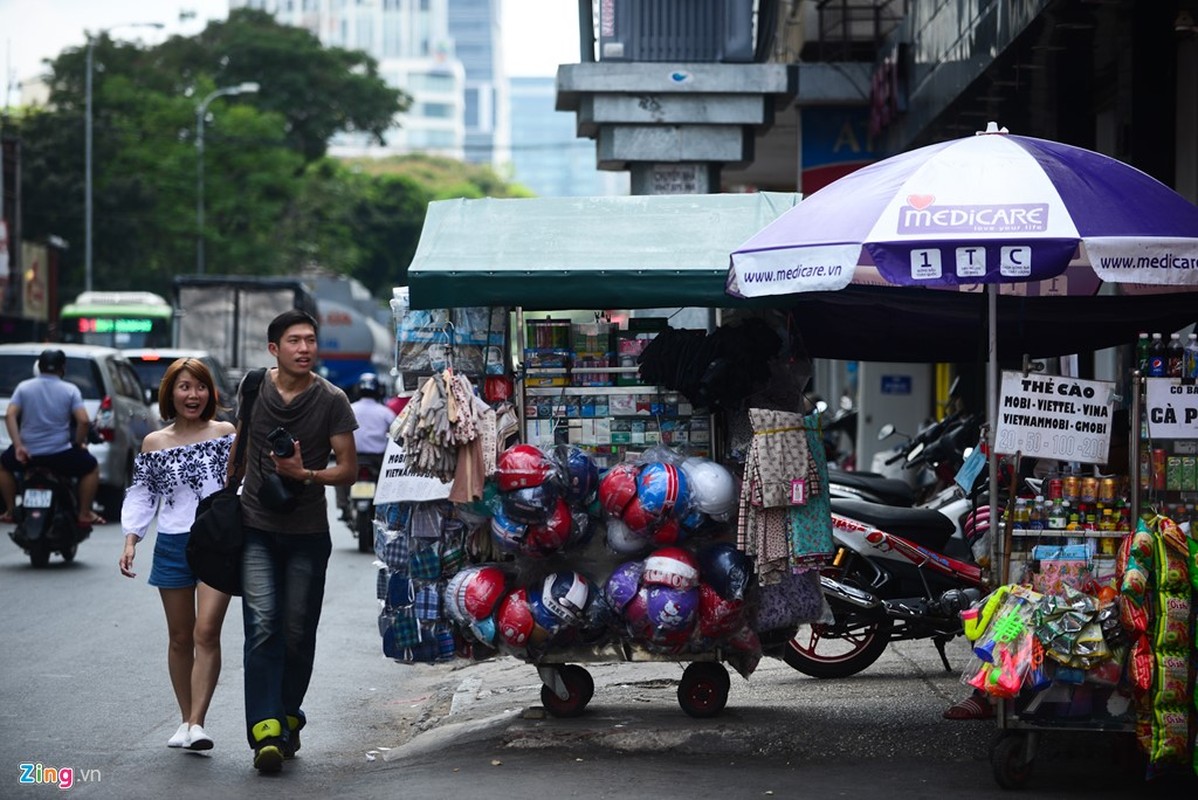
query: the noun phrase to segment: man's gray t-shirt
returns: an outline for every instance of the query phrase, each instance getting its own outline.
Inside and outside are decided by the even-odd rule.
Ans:
[[[20,408],[20,431],[21,441],[32,457],[57,454],[71,449],[76,425],[73,416],[75,410],[84,406],[83,398],[78,387],[55,374],[45,373],[21,382],[14,391],[10,402]]]
[[[282,513],[265,508],[258,500],[263,472],[274,472],[267,435],[277,427],[284,427],[299,442],[305,467],[316,471],[327,467],[332,450],[330,440],[333,435],[351,432],[358,426],[353,411],[344,392],[318,375],[314,375],[311,385],[286,405],[271,379],[269,369],[253,406],[248,430],[245,484],[242,493],[243,522],[246,526],[268,531],[299,534],[325,532],[329,528],[324,484],[294,485],[296,501],[291,511]]]

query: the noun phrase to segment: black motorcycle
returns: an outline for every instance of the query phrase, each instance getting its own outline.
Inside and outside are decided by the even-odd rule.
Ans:
[[[10,538],[27,553],[33,567],[45,567],[52,553],[59,553],[65,562],[74,561],[79,543],[90,537],[91,527],[80,528],[78,524],[78,504],[75,481],[46,467],[30,466],[25,469],[19,479],[17,501],[14,516],[17,525],[10,533]]]
[[[357,539],[359,552],[374,553],[374,520],[375,516],[374,501],[375,490],[381,468],[382,456],[373,454],[358,454],[358,479],[350,487],[346,522]]]

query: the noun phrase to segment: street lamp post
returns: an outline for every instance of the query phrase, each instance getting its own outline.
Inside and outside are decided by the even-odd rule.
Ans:
[[[196,109],[197,184],[196,231],[196,273],[201,275],[205,273],[204,195],[204,123],[209,104],[218,97],[248,93],[256,93],[259,89],[259,84],[255,82],[245,82],[235,86],[224,87],[216,90],[203,99]]]
[[[90,291],[93,286],[93,103],[93,82],[95,37],[89,33],[85,32],[87,40],[86,50],[85,85],[85,231],[84,238],[85,290]],[[130,23],[119,25],[100,31],[100,35],[116,27],[143,27],[160,29],[165,26],[161,23]]]

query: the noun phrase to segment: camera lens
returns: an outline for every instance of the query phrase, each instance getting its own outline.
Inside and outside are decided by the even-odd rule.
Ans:
[[[287,458],[294,454],[294,440],[290,433],[285,429],[280,427],[273,430],[267,437],[271,444],[272,450],[275,455],[280,458]]]

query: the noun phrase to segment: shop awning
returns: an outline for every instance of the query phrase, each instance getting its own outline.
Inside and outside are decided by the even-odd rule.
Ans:
[[[430,203],[417,251],[407,273],[412,308],[517,305],[529,310],[681,307],[726,307],[744,305],[724,292],[730,252],[801,199],[800,194],[763,192],[747,194],[673,195],[496,199],[457,199]]]

